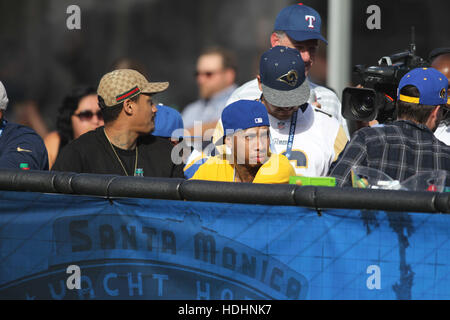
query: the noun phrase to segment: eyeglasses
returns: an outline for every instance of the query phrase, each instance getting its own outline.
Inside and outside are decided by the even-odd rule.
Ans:
[[[87,110],[73,115],[79,117],[80,120],[83,121],[88,121],[92,120],[93,116],[96,115],[99,120],[103,120],[103,116],[101,110],[100,110],[95,113],[89,110]]]
[[[194,75],[196,78],[200,76],[205,76],[207,78],[211,78],[214,74],[222,72],[222,70],[217,70],[219,71],[210,71],[202,72],[196,71],[194,74]]]

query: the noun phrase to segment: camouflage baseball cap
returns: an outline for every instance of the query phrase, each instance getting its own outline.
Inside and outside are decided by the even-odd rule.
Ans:
[[[104,101],[106,106],[110,107],[118,104],[141,93],[153,94],[164,91],[168,88],[169,84],[168,82],[149,82],[142,74],[135,70],[129,69],[118,69],[104,75],[100,81],[97,91],[98,95],[101,96]]]

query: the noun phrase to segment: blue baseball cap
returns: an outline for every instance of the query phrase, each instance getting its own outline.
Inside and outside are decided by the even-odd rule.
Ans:
[[[399,83],[397,99],[404,102],[419,104],[429,105],[433,106],[438,105],[446,105],[448,101],[447,93],[448,85],[448,80],[444,74],[433,68],[416,68],[404,75]],[[404,87],[410,85],[415,86],[418,90],[420,94],[420,97],[413,97],[400,94],[400,92]]]
[[[289,47],[281,46],[275,46],[267,51],[261,56],[260,65],[260,75],[263,94],[265,99],[271,104],[277,107],[292,107],[299,106],[307,102],[310,96],[310,90],[308,82],[305,75],[305,65],[298,51]]]
[[[302,4],[301,2],[297,4],[286,7],[280,11],[275,21],[274,30],[277,31],[284,31],[291,38],[297,41],[304,41],[314,39],[322,40],[326,44],[328,44],[325,38],[321,34],[321,18],[318,12],[310,7]]]
[[[179,139],[182,138],[182,135],[177,135],[173,137],[173,132],[178,129],[181,129],[180,134],[184,128],[183,121],[180,113],[176,110],[170,107],[158,103],[157,107],[157,111],[155,117],[155,128],[152,135],[162,137],[170,138],[170,137]]]
[[[231,132],[233,133],[239,130],[244,130],[249,128],[265,126],[270,126],[267,110],[265,106],[261,102],[253,100],[239,100],[227,106],[223,111],[221,117],[224,134],[223,138]],[[222,138],[217,142],[223,142]]]

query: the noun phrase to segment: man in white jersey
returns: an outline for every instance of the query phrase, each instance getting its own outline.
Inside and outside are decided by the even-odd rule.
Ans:
[[[276,19],[273,32],[270,37],[271,47],[279,45],[297,49],[305,63],[305,74],[307,76],[314,62],[316,52],[318,45],[318,39],[327,44],[327,42],[320,33],[321,27],[321,18],[317,11],[301,3],[289,6],[281,10]],[[310,91],[309,101],[312,105],[321,109],[336,118],[343,127],[348,138],[349,133],[346,121],[342,116],[341,111],[341,104],[335,93],[331,90],[313,83],[308,79]],[[235,90],[227,102],[227,105],[241,99],[258,99],[261,95],[257,79],[253,79]]]
[[[299,53],[294,49],[282,46],[277,46],[270,49],[263,54],[260,61],[260,74],[257,78],[258,84],[262,94],[258,100],[264,104],[269,115],[271,145],[270,149],[272,153],[285,155],[293,166],[297,175],[314,177],[326,175],[331,164],[344,148],[348,140],[342,127],[335,118],[320,109],[315,108],[308,103],[310,88],[305,76],[305,65]],[[223,129],[219,122],[213,140],[218,142],[223,133]],[[225,149],[218,147],[218,151],[223,153]]]
[[[344,148],[348,140],[343,128],[335,118],[320,109],[315,108],[308,103],[310,89],[305,77],[305,65],[297,51],[287,47],[277,46],[263,53],[260,62],[260,74],[257,78],[259,88],[262,92],[260,100],[265,105],[269,115],[271,142],[271,152],[283,154],[289,159],[295,170],[297,175],[310,176],[325,176],[331,164]]]

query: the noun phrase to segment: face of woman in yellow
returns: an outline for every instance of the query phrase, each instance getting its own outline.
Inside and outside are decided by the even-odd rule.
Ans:
[[[269,147],[270,143],[269,132],[269,127],[265,126],[260,127],[255,127],[244,130],[238,131],[232,136],[228,136],[226,139],[226,143],[233,153],[234,164],[252,166],[250,167],[260,166],[268,160],[269,156]]]

